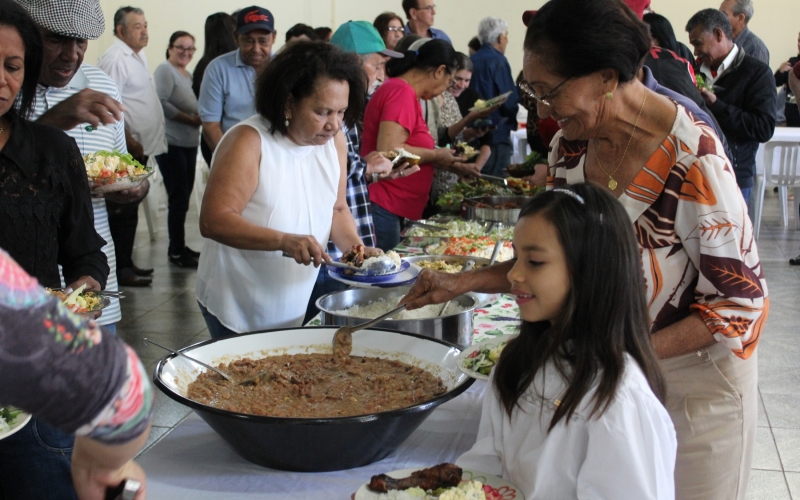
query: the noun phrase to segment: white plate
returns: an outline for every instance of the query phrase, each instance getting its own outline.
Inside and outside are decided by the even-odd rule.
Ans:
[[[488,380],[489,376],[464,367],[465,360],[473,353],[480,350],[494,347],[504,341],[508,341],[518,336],[518,334],[504,334],[476,344],[474,344],[462,351],[458,357],[457,366],[462,372],[471,377],[480,380]]]
[[[410,266],[405,271],[398,273],[390,279],[388,280],[376,283],[368,283],[351,280],[329,270],[327,270],[330,277],[341,282],[354,287],[365,288],[389,288],[408,285],[412,284],[416,279],[420,271],[420,268],[416,266]]]
[[[16,418],[15,423],[11,425],[9,430],[4,431],[0,431],[0,440],[8,437],[16,433],[28,423],[32,417],[31,415],[26,413],[22,413]]]
[[[494,491],[487,492],[487,498],[497,498],[519,500],[524,500],[524,495],[518,488],[511,483],[500,477],[478,471],[463,469],[462,481],[477,480],[484,484],[484,491],[488,488]],[[356,491],[354,500],[379,500],[381,494],[369,490],[366,482]],[[389,476],[397,479],[407,477],[416,471],[421,470],[421,468],[409,468],[386,473]],[[493,496],[489,496],[492,492]]]
[[[480,107],[475,106],[469,109],[469,111],[481,111],[492,107],[496,105],[506,101],[513,91],[509,91],[505,93],[490,99],[484,101],[484,105]]]

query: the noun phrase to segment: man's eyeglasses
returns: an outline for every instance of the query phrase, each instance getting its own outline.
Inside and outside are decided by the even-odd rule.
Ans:
[[[435,10],[437,6],[434,4],[424,7],[420,7],[416,9],[418,10],[427,10],[431,11]]]
[[[540,96],[536,94],[528,82],[523,81],[518,85],[519,89],[530,97],[543,104],[546,106],[551,106],[550,100],[560,89],[565,83],[571,79],[571,77],[568,77],[561,82],[548,92]]]
[[[182,53],[186,53],[186,52],[190,53],[194,53],[196,51],[196,47],[185,47],[177,45],[172,45],[172,48],[174,48],[178,51]]]

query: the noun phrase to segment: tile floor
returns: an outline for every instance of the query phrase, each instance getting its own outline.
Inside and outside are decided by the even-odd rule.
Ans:
[[[765,214],[758,246],[771,297],[770,315],[759,349],[759,379],[760,398],[757,446],[747,499],[758,500],[800,500],[800,344],[797,340],[800,335],[800,267],[789,267],[788,259],[800,253],[800,231],[793,230],[793,221],[790,215],[790,228],[781,228],[777,198],[771,191],[765,201]],[[195,272],[168,265],[167,258],[166,212],[162,208],[158,221],[159,230],[155,242],[150,242],[144,217],[140,217],[134,260],[141,267],[154,267],[155,271],[153,285],[144,289],[125,288],[127,297],[122,301],[123,319],[118,325],[118,335],[132,345],[151,372],[162,353],[155,347],[142,345],[141,338],[149,337],[175,349],[210,338],[194,296]],[[189,410],[156,391],[156,404],[151,435],[147,447],[155,443],[189,414]],[[193,202],[187,221],[187,242],[190,247],[201,251],[202,239],[197,228],[197,211]]]

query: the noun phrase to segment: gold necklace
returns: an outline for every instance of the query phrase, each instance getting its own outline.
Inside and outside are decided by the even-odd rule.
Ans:
[[[644,97],[635,123],[622,157],[616,169],[610,174],[604,168],[595,149],[595,157],[599,166],[605,175],[609,177],[608,187],[611,191],[615,190],[618,184],[616,180],[613,177],[623,164],[626,154],[636,130],[648,95],[646,88],[645,90]]]

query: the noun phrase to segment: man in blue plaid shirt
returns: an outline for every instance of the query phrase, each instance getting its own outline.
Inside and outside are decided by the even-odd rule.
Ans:
[[[360,154],[361,144],[360,135],[357,126],[349,128],[343,126],[342,130],[346,137],[348,149],[347,170],[348,174],[346,195],[348,204],[355,220],[359,234],[365,246],[372,247],[376,246],[375,229],[372,217],[367,186],[368,182],[378,182],[383,179],[396,177],[399,173],[393,172],[391,162],[376,151],[362,158]],[[369,80],[368,91],[370,96],[383,81],[385,61],[390,57],[404,57],[400,53],[386,49],[384,43],[376,29],[367,21],[349,21],[338,28],[329,42],[347,51],[354,52],[361,57],[362,65]],[[346,289],[346,285],[331,278],[323,268],[319,274],[309,302],[304,324],[319,312],[314,304],[318,298],[331,292]],[[328,241],[327,252],[334,260],[342,256],[342,249],[336,248],[333,242]]]

